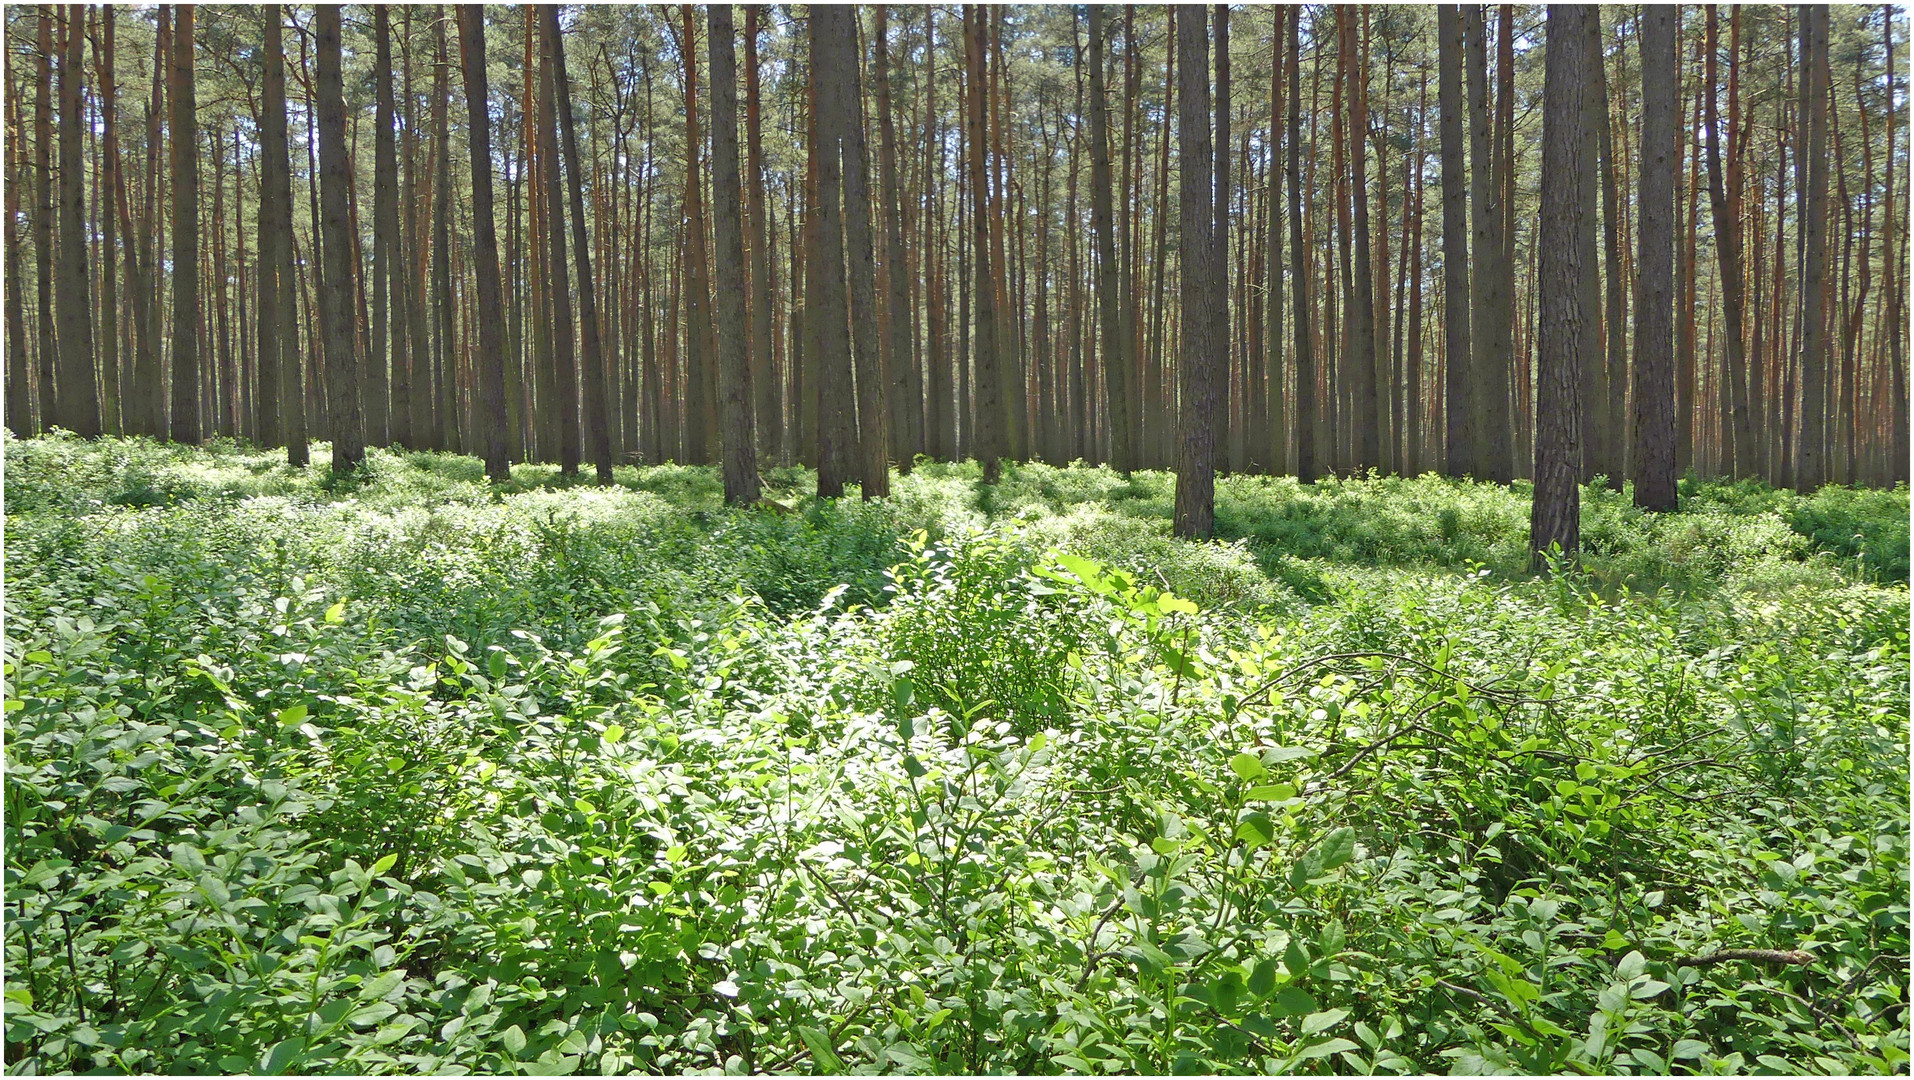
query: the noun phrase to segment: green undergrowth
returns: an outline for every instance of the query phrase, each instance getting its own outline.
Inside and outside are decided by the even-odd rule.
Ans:
[[[1526,491],[1438,479],[1222,479],[1214,543],[1171,540],[1169,475],[1021,465],[985,489],[974,465],[923,464],[878,503],[812,500],[803,469],[772,470],[767,493],[790,511],[725,509],[715,469],[622,467],[605,490],[525,466],[494,490],[470,457],[376,452],[350,482],[250,449],[56,438],[6,442],[6,1059],[10,1072],[1306,1072],[1889,1073],[1908,1070],[1908,493],[1685,483],[1681,513],[1648,517],[1605,489],[1584,493],[1585,560],[1547,579],[1526,575]],[[1770,950],[1782,959],[1723,959],[1722,950]]]

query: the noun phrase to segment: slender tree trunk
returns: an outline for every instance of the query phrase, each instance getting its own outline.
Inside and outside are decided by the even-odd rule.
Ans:
[[[1217,227],[1211,173],[1213,160],[1208,43],[1203,8],[1192,5],[1176,9],[1179,78],[1178,90],[1180,315],[1180,450],[1177,463],[1174,532],[1184,538],[1207,539],[1213,531],[1217,400],[1223,359],[1216,312],[1225,288],[1214,231]]]
[[[558,113],[561,105],[556,84],[556,37],[541,17],[541,45],[538,152],[542,167],[545,204],[545,237],[548,247],[547,278],[552,320],[551,333],[559,459],[562,476],[577,476],[582,458],[579,425],[579,376],[574,346],[575,327],[566,247],[565,192],[560,173],[560,153],[558,145]]]
[[[1369,209],[1367,157],[1368,105],[1366,65],[1355,59],[1356,20],[1360,17],[1352,5],[1343,5],[1338,9],[1352,62],[1347,65],[1350,138],[1350,164],[1354,214],[1353,261],[1349,313],[1346,320],[1347,350],[1344,359],[1350,366],[1355,403],[1352,431],[1353,454],[1350,471],[1357,476],[1369,469],[1386,467],[1381,454],[1380,364],[1386,368],[1386,360],[1378,355],[1375,328],[1375,294]]]
[[[34,147],[35,203],[32,217],[36,268],[38,350],[36,358],[37,422],[32,429],[36,433],[57,424],[55,369],[58,355],[57,320],[54,299],[56,281],[54,239],[57,215],[57,197],[52,183],[54,144],[53,124],[54,90],[52,71],[55,48],[53,29],[59,7],[42,4],[36,10],[36,59],[37,89],[34,112]],[[156,59],[156,71],[165,67],[171,79],[171,53]],[[169,7],[161,6],[160,19],[163,27],[169,24]]]
[[[449,17],[443,4],[434,8],[432,43],[434,60],[431,113],[434,143],[431,155],[433,188],[431,280],[433,327],[431,418],[430,427],[434,449],[460,452],[464,448],[457,399],[456,302],[453,285],[451,229],[452,203],[450,135],[450,58],[447,47],[445,25]]]
[[[1890,108],[1885,117],[1887,156],[1884,168],[1884,244],[1885,316],[1881,325],[1886,341],[1891,383],[1891,429],[1886,480],[1904,482],[1909,478],[1910,449],[1909,392],[1904,331],[1906,327],[1905,304],[1907,286],[1902,274],[1907,273],[1907,237],[1904,219],[1895,216],[1894,179],[1898,167],[1895,160],[1895,111]],[[1895,87],[1894,11],[1889,5],[1881,6],[1888,100],[1892,101]],[[1900,250],[1895,249],[1895,228],[1902,228]]]
[[[504,312],[493,206],[489,102],[482,7],[460,5],[457,9],[461,64],[466,94],[472,173],[472,195],[479,345],[477,360],[482,417],[479,434],[488,479],[499,482],[510,480],[504,371],[505,356],[500,315]],[[381,78],[381,86],[389,92],[389,79]],[[389,135],[382,127],[382,137]]]
[[[753,411],[752,374],[748,353],[742,208],[733,18],[729,3],[707,6],[713,138],[713,186],[716,250],[715,268],[723,432],[723,476],[725,501],[733,506],[753,504],[760,498]],[[754,298],[760,304],[769,304],[769,298],[760,294]]]
[[[542,8],[543,31],[551,59],[570,206],[570,223],[576,268],[582,348],[582,399],[586,439],[599,485],[612,483],[612,458],[605,388],[606,384],[596,298],[596,285],[592,271],[581,184],[583,164],[579,152],[563,38],[557,19],[557,7]],[[562,406],[570,411],[577,407],[569,395]]]
[[[346,137],[341,62],[341,7],[322,5],[316,9],[316,105],[318,112],[320,167],[321,236],[324,279],[320,292],[321,319],[330,396],[330,431],[333,447],[332,469],[335,477],[355,471],[364,455],[359,378],[352,313],[355,266],[347,204],[352,178]]]
[[[8,286],[5,290],[5,340],[6,352],[5,395],[5,427],[19,438],[33,433],[30,361],[28,353],[25,308],[20,284],[23,280],[18,223],[21,216],[20,191],[27,186],[22,182],[17,148],[22,145],[18,99],[10,77],[5,87],[7,153],[4,158],[5,270]],[[8,53],[8,66],[10,70],[13,54]]]
[[[912,355],[909,310],[909,274],[905,244],[905,205],[899,185],[889,50],[888,7],[878,4],[874,34],[876,94],[879,134],[879,172],[884,212],[888,326],[881,366],[888,376],[889,439],[901,475],[909,475],[915,455],[923,451],[921,383],[916,358]]]
[[[1512,276],[1506,255],[1503,205],[1495,182],[1489,107],[1486,21],[1481,6],[1465,6],[1466,53],[1470,103],[1472,248],[1474,257],[1471,341],[1473,352],[1468,432],[1479,477],[1503,485],[1513,478],[1508,389],[1513,345],[1510,300]]]
[[[118,264],[122,235],[117,207],[124,205],[124,183],[118,137],[115,43],[116,9],[111,4],[99,7],[100,36],[94,48],[99,83],[101,138],[99,189],[101,193],[99,218],[101,263],[99,367],[102,375],[101,400],[103,429],[114,436],[124,432],[118,293]],[[10,281],[18,282],[17,272]]]
[[[1595,269],[1582,263],[1593,242],[1594,221],[1588,217],[1578,175],[1592,158],[1584,99],[1592,82],[1588,41],[1597,12],[1589,5],[1549,5],[1547,18],[1541,204],[1539,226],[1538,335],[1535,460],[1530,549],[1533,569],[1542,570],[1552,549],[1571,561],[1579,550],[1580,389],[1579,370],[1584,360],[1584,337],[1590,332],[1596,312],[1584,309],[1586,294],[1581,278]]]
[[[814,311],[819,410],[818,497],[840,497],[851,468],[856,436],[853,412],[853,355],[848,335],[850,315],[845,274],[844,202],[849,200],[843,175],[852,126],[858,122],[855,91],[856,35],[854,7],[820,6],[811,11],[811,60],[815,91],[817,184],[815,244],[810,267],[814,282]]]
[[[780,461],[783,452],[782,398],[775,363],[773,261],[770,256],[762,142],[758,37],[767,8],[762,5],[746,5],[745,45],[746,191],[747,212],[745,241],[750,257],[751,337],[750,378],[755,401],[755,428],[761,458]],[[906,447],[906,456],[915,449]]]
[[[1742,476],[1754,474],[1754,438],[1748,411],[1744,350],[1744,310],[1741,227],[1738,199],[1731,199],[1724,174],[1716,97],[1717,87],[1718,18],[1715,7],[1706,8],[1705,74],[1703,86],[1709,193],[1726,326],[1722,377],[1727,381],[1732,422],[1733,461],[1721,463],[1723,471]],[[1666,58],[1667,69],[1655,71],[1657,78],[1668,80],[1667,94],[1674,95],[1674,59]],[[1674,127],[1679,121],[1671,106],[1667,133],[1671,141],[1680,138]],[[1644,132],[1644,170],[1651,155],[1663,151],[1649,142]],[[1643,38],[1645,80],[1649,77],[1649,38]],[[1730,67],[1737,63],[1731,48]],[[1729,142],[1732,149],[1734,132],[1730,129]],[[1673,51],[1672,36],[1665,46]],[[1650,197],[1645,186],[1643,200]],[[1664,61],[1657,53],[1658,65]]]
[[[198,133],[196,115],[194,37],[194,5],[175,5],[169,88],[171,111],[171,175],[174,197],[172,266],[174,289],[172,344],[172,411],[169,435],[174,442],[197,444],[202,438],[199,386],[199,304]]]
[[[1302,129],[1300,117],[1300,25],[1303,9],[1298,7],[1288,10],[1288,32],[1285,74],[1289,86],[1287,148],[1287,188],[1290,249],[1290,277],[1294,337],[1292,349],[1295,369],[1295,404],[1296,474],[1300,482],[1310,484],[1317,480],[1316,425],[1317,379],[1311,317],[1309,249],[1305,245],[1301,161]]]
[[[1000,458],[1005,452],[1003,382],[991,239],[992,211],[986,165],[988,151],[987,88],[985,77],[985,8],[980,5],[965,5],[965,39],[968,165],[975,266],[972,276],[975,289],[975,404],[978,421],[972,444],[973,455],[982,463],[985,484],[995,484],[1000,476]]]
[[[713,326],[702,171],[703,128],[699,105],[696,63],[685,66],[685,134],[688,150],[685,195],[687,265],[685,275],[685,366],[684,395],[687,453],[690,461],[701,463],[715,463],[718,438],[716,412]],[[686,55],[695,55],[695,5],[681,5],[682,33],[681,47]]]
[[[386,446],[397,432],[388,433],[388,418],[392,414],[389,370],[396,371],[401,365],[394,357],[403,338],[399,313],[404,308],[402,262],[394,259],[397,243],[399,204],[397,156],[394,128],[396,109],[393,93],[389,4],[374,5],[375,161],[372,259],[371,336],[367,370],[365,410],[368,443]]]
[[[1444,324],[1445,474],[1456,478],[1479,471],[1469,420],[1473,364],[1470,285],[1468,197],[1464,179],[1466,170],[1463,127],[1463,22],[1458,5],[1438,5],[1438,89],[1440,120],[1445,309]]]
[[[1089,7],[1089,30],[1091,177],[1092,236],[1095,255],[1098,323],[1108,397],[1112,466],[1124,473],[1136,467],[1132,440],[1135,391],[1131,386],[1128,359],[1121,344],[1124,339],[1120,308],[1122,301],[1115,244],[1108,114],[1105,84],[1105,8],[1100,4]]]
[[[1590,246],[1578,256],[1586,271],[1580,279],[1582,311],[1589,314],[1591,331],[1583,340],[1583,361],[1580,369],[1582,409],[1582,464],[1580,478],[1585,484],[1600,474],[1612,489],[1621,489],[1620,455],[1609,425],[1609,375],[1604,354],[1610,347],[1604,339],[1615,340],[1621,332],[1618,319],[1604,322],[1601,313],[1603,301],[1594,223],[1605,199],[1609,210],[1615,206],[1612,179],[1598,156],[1607,128],[1606,84],[1599,32],[1583,36],[1590,53],[1584,68],[1592,80],[1583,97],[1586,162],[1574,175],[1583,204],[1582,214],[1592,225],[1583,235]],[[1617,275],[1612,268],[1608,275],[1613,280]],[[1611,296],[1620,295],[1615,289],[1608,290]]]
[[[869,156],[859,104],[862,100],[862,59],[858,47],[856,14],[852,15],[847,55],[850,97],[840,136],[844,220],[848,262],[857,405],[859,416],[857,443],[863,496],[866,500],[889,495],[889,459],[886,385],[888,380],[880,350],[877,312],[873,230],[871,225]],[[894,216],[899,211],[893,204],[889,212]]]
[[[1800,276],[1802,333],[1800,351],[1801,391],[1801,418],[1796,453],[1796,487],[1811,492],[1827,481],[1825,409],[1827,376],[1826,317],[1826,239],[1828,183],[1828,35],[1829,15],[1826,6],[1801,5],[1804,122],[1807,127],[1806,161],[1807,180],[1802,212],[1803,256]]]
[[[60,127],[59,142],[60,239],[57,308],[59,322],[60,370],[55,415],[59,424],[81,437],[96,437],[101,431],[94,349],[93,316],[87,254],[87,235],[82,134],[90,126],[84,114],[84,7],[76,4],[68,6],[59,80]]]
[[[1633,499],[1636,506],[1652,511],[1677,510],[1673,335],[1674,280],[1673,276],[1675,187],[1680,155],[1677,42],[1678,9],[1672,5],[1649,5],[1644,8],[1640,42],[1642,62],[1642,130],[1640,191],[1639,282],[1635,316]],[[1717,205],[1716,222],[1723,223],[1723,212]],[[1711,174],[1716,171],[1711,138]],[[1714,13],[1711,7],[1708,16],[1712,36]]]

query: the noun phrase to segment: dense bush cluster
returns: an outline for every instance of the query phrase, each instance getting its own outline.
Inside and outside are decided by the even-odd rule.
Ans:
[[[616,488],[567,487],[537,468],[492,491],[469,458],[373,453],[369,478],[338,491],[250,450],[50,439],[6,443],[6,1050],[12,1072],[1262,1072],[1905,1072],[1908,1067],[1908,692],[1907,493],[1689,485],[1681,514],[1649,519],[1603,490],[1585,493],[1586,560],[1547,579],[1525,575],[1525,492],[1437,479],[1222,482],[1215,544],[1170,541],[1166,475],[1025,466],[983,489],[972,466],[921,467],[882,505],[813,502],[795,469],[767,479],[792,512],[725,510],[709,469],[619,470]]]

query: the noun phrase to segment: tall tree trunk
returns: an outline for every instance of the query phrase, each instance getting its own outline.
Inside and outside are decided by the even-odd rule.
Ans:
[[[750,257],[751,335],[750,377],[755,400],[755,426],[760,457],[780,461],[783,453],[782,397],[775,363],[774,338],[775,287],[772,273],[774,264],[770,256],[761,126],[760,66],[758,56],[758,38],[767,9],[764,5],[746,5],[745,45],[746,189],[747,216],[745,241]],[[921,447],[906,447],[906,456]]]
[[[282,14],[278,4],[261,7],[264,48],[262,52],[262,104],[260,130],[261,194],[259,205],[259,299],[256,306],[259,389],[256,404],[261,441],[270,446],[285,441],[290,466],[303,467],[309,462],[297,328],[297,312],[293,300],[293,273],[291,243],[291,200],[282,37]]]
[[[1108,408],[1112,464],[1120,473],[1136,468],[1132,438],[1135,392],[1130,383],[1132,374],[1124,348],[1120,308],[1122,303],[1115,242],[1108,113],[1105,85],[1105,8],[1099,4],[1089,7],[1089,30],[1091,177],[1091,207],[1099,336],[1108,395]]]
[[[1445,297],[1444,324],[1445,474],[1456,478],[1479,471],[1469,422],[1473,361],[1471,326],[1468,196],[1464,180],[1466,169],[1463,127],[1463,22],[1458,5],[1444,4],[1437,7],[1438,59],[1438,91],[1441,132],[1442,240]]]
[[[1580,305],[1589,318],[1590,333],[1582,340],[1583,360],[1580,370],[1582,409],[1582,464],[1580,478],[1585,484],[1599,474],[1617,491],[1621,485],[1620,458],[1609,423],[1609,378],[1605,358],[1605,338],[1613,339],[1620,334],[1619,321],[1604,323],[1601,313],[1603,301],[1594,226],[1604,198],[1613,209],[1612,179],[1604,170],[1598,153],[1607,128],[1606,84],[1599,31],[1583,36],[1589,55],[1584,69],[1591,81],[1583,96],[1586,162],[1573,174],[1590,228],[1581,235],[1589,246],[1577,259],[1587,269],[1578,281],[1584,291]],[[1612,263],[1608,275],[1613,280],[1619,263]]]
[[[172,265],[174,292],[172,339],[172,412],[169,431],[172,441],[196,445],[202,438],[199,386],[199,306],[198,137],[196,110],[194,41],[194,5],[174,5],[174,22],[169,82],[171,175],[174,196]]]
[[[1896,217],[1894,196],[1895,158],[1895,111],[1890,108],[1885,116],[1887,157],[1884,169],[1884,223],[1901,223],[1901,243],[1898,253],[1895,246],[1896,224],[1884,224],[1884,277],[1887,298],[1881,332],[1885,334],[1890,375],[1891,429],[1886,480],[1905,482],[1909,477],[1910,449],[1909,392],[1904,331],[1906,327],[1905,302],[1907,288],[1904,278],[1908,262],[1904,219]],[[1895,83],[1894,10],[1888,5],[1881,6],[1888,100],[1892,101]]]
[[[1732,422],[1733,461],[1722,465],[1735,476],[1750,476],[1756,472],[1754,438],[1748,407],[1746,364],[1744,356],[1744,312],[1742,244],[1738,191],[1731,197],[1723,166],[1716,91],[1718,19],[1715,7],[1706,8],[1705,76],[1703,85],[1708,178],[1711,214],[1715,226],[1716,250],[1726,326],[1722,375],[1728,382]],[[1666,58],[1667,70],[1656,74],[1668,80],[1667,95],[1674,97],[1674,58]],[[1670,105],[1667,137],[1678,140],[1676,106]],[[1648,75],[1649,39],[1643,38],[1645,80]],[[1650,154],[1663,152],[1660,146],[1644,145],[1644,166]],[[1729,145],[1734,148],[1734,110],[1731,102]],[[1730,63],[1732,72],[1738,63],[1731,46]],[[1672,36],[1664,47],[1673,52]],[[1646,187],[1642,199],[1649,199]],[[1655,42],[1658,51],[1665,45]]]
[[[864,499],[888,496],[889,460],[886,390],[887,379],[880,350],[877,314],[873,232],[871,227],[869,154],[861,115],[862,87],[862,58],[858,50],[857,21],[853,12],[847,56],[850,98],[840,145],[852,329],[859,421],[857,444]],[[893,205],[889,211],[894,215],[900,210]]]
[[[923,451],[921,382],[916,358],[912,352],[908,262],[905,244],[905,204],[899,184],[889,47],[888,7],[878,4],[874,34],[876,94],[879,134],[879,170],[886,231],[886,257],[888,326],[882,366],[888,375],[889,439],[901,475],[909,475],[916,454]]]
[[[685,275],[685,387],[684,400],[688,460],[698,463],[716,462],[717,432],[713,338],[706,215],[701,162],[703,135],[698,95],[696,62],[685,65],[685,135],[687,148],[685,205],[687,265]],[[695,56],[695,5],[681,5],[683,54]]]
[[[1468,431],[1478,477],[1504,485],[1513,478],[1512,435],[1507,402],[1512,355],[1512,274],[1505,245],[1505,215],[1496,179],[1489,102],[1486,20],[1482,6],[1470,5],[1464,8],[1471,140],[1471,197],[1473,269],[1471,386]]]
[[[988,150],[986,85],[984,67],[986,9],[980,5],[965,5],[966,115],[971,221],[976,266],[971,277],[976,291],[974,371],[976,382],[975,404],[978,421],[972,443],[973,454],[982,464],[985,484],[995,484],[1000,476],[1000,457],[1005,454],[1003,380],[991,239],[991,205],[986,165]]]
[[[1180,432],[1173,529],[1178,537],[1206,539],[1213,533],[1217,397],[1222,343],[1217,340],[1217,307],[1223,300],[1224,281],[1213,230],[1217,228],[1211,173],[1213,160],[1208,41],[1203,8],[1192,5],[1176,8],[1179,77],[1178,92],[1180,320]]]
[[[553,64],[553,73],[570,205],[570,223],[576,267],[582,347],[582,400],[586,438],[599,485],[612,483],[612,457],[607,410],[605,370],[597,308],[595,280],[592,271],[581,184],[583,164],[579,154],[566,57],[555,6],[542,8],[544,34]],[[572,407],[568,397],[566,407]]]
[[[450,135],[450,66],[445,27],[448,16],[443,4],[433,8],[432,35],[434,77],[432,82],[431,119],[434,143],[431,155],[433,188],[432,210],[431,311],[433,316],[430,432],[435,450],[462,451],[457,395],[456,306],[453,285],[451,230],[452,202]]]
[[[578,371],[574,345],[574,321],[566,251],[565,190],[561,180],[558,141],[558,94],[555,80],[557,37],[544,29],[541,16],[541,46],[538,149],[545,200],[545,237],[548,247],[547,280],[552,323],[550,331],[560,470],[563,476],[576,476],[581,462]]]
[[[23,280],[20,253],[19,221],[21,212],[19,192],[26,186],[22,180],[17,148],[22,145],[18,98],[9,77],[5,87],[7,153],[4,158],[4,208],[5,272],[8,286],[5,290],[5,427],[19,438],[33,433],[30,361],[28,353],[24,302],[19,284]],[[9,52],[7,59],[10,73],[14,53]]]
[[[390,372],[396,372],[402,366],[396,355],[401,352],[404,281],[403,261],[397,259],[399,207],[397,153],[394,128],[396,109],[393,92],[389,4],[374,4],[375,158],[370,351],[367,364],[365,414],[368,443],[381,446],[396,440],[388,420],[393,415]]]
[[[1286,14],[1281,8],[1272,8],[1270,106],[1264,203],[1266,235],[1264,258],[1264,361],[1262,414],[1267,426],[1260,434],[1260,463],[1270,474],[1283,475],[1289,470],[1289,432],[1293,411],[1286,393],[1287,382],[1283,367],[1283,246],[1282,161],[1279,148],[1284,124],[1285,95],[1283,37]]]
[[[851,343],[848,338],[850,312],[845,274],[844,179],[846,149],[857,114],[853,66],[856,62],[855,8],[840,6],[821,6],[811,10],[811,62],[815,91],[817,185],[815,241],[809,268],[815,283],[811,315],[814,321],[816,393],[819,404],[817,495],[832,498],[841,496],[851,469],[855,437]]]
[[[1288,102],[1287,173],[1288,222],[1290,241],[1290,277],[1294,337],[1292,349],[1295,371],[1295,405],[1296,475],[1301,483],[1314,483],[1319,476],[1316,449],[1316,424],[1317,382],[1309,284],[1310,254],[1305,242],[1303,189],[1301,167],[1302,127],[1300,117],[1300,25],[1303,8],[1289,9],[1285,75],[1291,91]]]
[[[111,4],[99,7],[100,35],[94,46],[99,85],[101,123],[100,192],[101,269],[99,366],[102,377],[101,398],[103,430],[116,436],[124,431],[118,295],[118,263],[122,241],[121,220],[116,208],[124,205],[124,184],[118,138],[115,44],[116,9]]]
[[[60,128],[59,132],[60,220],[58,304],[60,368],[55,415],[59,425],[83,437],[95,437],[101,432],[94,350],[93,316],[87,254],[87,234],[82,133],[90,126],[84,112],[84,6],[68,5],[59,79]]]
[[[1593,245],[1594,222],[1587,215],[1579,177],[1591,157],[1584,99],[1591,85],[1589,36],[1598,15],[1590,5],[1549,5],[1547,16],[1540,218],[1539,227],[1536,429],[1530,548],[1532,569],[1543,569],[1553,548],[1572,561],[1579,550],[1580,388],[1579,371],[1584,359],[1584,343],[1597,312],[1586,310],[1582,278],[1595,270],[1582,262]]]
[[[1829,15],[1826,6],[1801,5],[1804,122],[1807,128],[1806,156],[1807,180],[1801,211],[1803,250],[1800,277],[1802,330],[1800,352],[1801,390],[1801,418],[1796,453],[1795,487],[1803,491],[1814,491],[1827,479],[1825,406],[1827,378],[1826,316],[1826,238],[1828,183]]]
[[[58,355],[57,324],[54,297],[56,281],[54,240],[57,214],[57,199],[52,182],[54,143],[53,125],[54,87],[52,72],[55,47],[53,28],[58,12],[57,5],[42,5],[36,9],[36,61],[37,89],[34,112],[34,148],[35,200],[33,220],[36,270],[38,348],[36,359],[37,421],[32,430],[36,433],[57,424],[55,369]],[[156,71],[163,66],[171,73],[171,54],[156,59]],[[162,7],[160,17],[163,25],[169,23],[168,8]]]
[[[725,501],[732,505],[749,505],[760,498],[753,411],[752,374],[748,353],[748,323],[745,309],[744,228],[740,213],[743,197],[740,172],[733,16],[729,3],[707,6],[713,138],[713,185],[716,251],[715,268],[723,434],[723,477]],[[754,302],[769,305],[769,297],[756,293]]]
[[[1366,66],[1358,60],[1347,65],[1351,180],[1354,213],[1353,262],[1345,360],[1350,366],[1354,403],[1351,472],[1356,475],[1386,465],[1381,454],[1381,421],[1378,365],[1387,363],[1378,353],[1375,330],[1375,295],[1368,193],[1367,148],[1368,115]],[[1360,17],[1351,5],[1341,5],[1338,10],[1343,33],[1348,37],[1348,54],[1355,60],[1356,20]]]
[[[1680,156],[1677,42],[1678,9],[1672,5],[1649,5],[1644,8],[1640,42],[1642,65],[1642,131],[1639,217],[1639,282],[1635,316],[1633,497],[1635,505],[1652,512],[1677,510],[1673,336],[1674,286],[1673,282],[1675,185]],[[1730,350],[1738,350],[1738,323],[1732,319]],[[1715,211],[1718,227],[1725,219],[1719,203]],[[1739,267],[1736,261],[1733,280],[1738,294]],[[1717,172],[1711,139],[1711,174]],[[1714,11],[1707,13],[1712,34]]]
[[[1240,437],[1240,419],[1232,415],[1229,403],[1235,400],[1240,389],[1235,371],[1228,280],[1230,237],[1230,199],[1231,105],[1229,48],[1229,12],[1227,4],[1213,5],[1212,23],[1215,36],[1213,167],[1211,183],[1213,191],[1211,239],[1215,289],[1206,313],[1213,322],[1210,332],[1216,365],[1211,374],[1216,402],[1212,442],[1221,467],[1233,471],[1242,468],[1241,456],[1236,450]]]
[[[322,264],[324,279],[320,292],[321,319],[330,396],[330,431],[333,447],[332,470],[335,477],[355,471],[364,455],[360,391],[352,312],[356,261],[353,257],[347,202],[352,180],[346,136],[341,61],[341,7],[323,5],[317,8],[315,28],[317,63],[315,92],[319,135]]]
[[[489,102],[482,7],[460,5],[457,9],[463,78],[466,92],[471,160],[474,251],[477,289],[479,349],[477,360],[482,417],[479,435],[488,479],[501,482],[510,480],[501,317],[504,310],[493,208]],[[381,78],[381,86],[389,90],[389,80]]]

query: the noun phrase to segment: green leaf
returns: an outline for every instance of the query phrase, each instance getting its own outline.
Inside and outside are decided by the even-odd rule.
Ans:
[[[819,1074],[836,1075],[846,1072],[843,1063],[836,1053],[827,1035],[817,1028],[800,1026],[797,1030],[800,1037],[811,1053]]]
[[[1710,1053],[1712,1049],[1708,1043],[1693,1039],[1683,1039],[1677,1041],[1672,1048],[1670,1056],[1674,1059],[1698,1059]]]
[[[1294,1060],[1299,1062],[1326,1057],[1339,1052],[1359,1049],[1358,1044],[1348,1039],[1337,1038],[1307,1046],[1295,1056]]]
[[[174,864],[190,874],[196,875],[206,870],[207,864],[202,853],[195,847],[189,844],[180,843],[171,845],[170,850]]]
[[[908,1043],[897,1043],[885,1048],[883,1055],[908,1072],[922,1074],[939,1074],[944,1071],[937,1063]]]
[[[1274,988],[1278,965],[1278,961],[1273,957],[1267,957],[1260,961],[1251,972],[1247,981],[1247,989],[1258,998],[1267,997]]]
[[[501,1044],[509,1055],[516,1057],[525,1049],[527,1042],[526,1035],[518,1025],[514,1024],[501,1034],[500,1039]]]
[[[1305,1037],[1320,1033],[1336,1025],[1348,1016],[1348,1010],[1339,1008],[1310,1014],[1304,1018],[1301,1027],[1301,1033]]]
[[[1321,855],[1320,870],[1324,872],[1337,868],[1351,861],[1355,854],[1355,831],[1349,827],[1342,827],[1331,832],[1316,849]]]
[[[1238,753],[1230,759],[1229,766],[1232,772],[1243,781],[1250,782],[1266,777],[1268,773],[1266,768],[1257,756],[1247,753]]]
[[[262,1057],[259,1070],[264,1075],[283,1075],[293,1068],[302,1055],[305,1048],[305,1041],[301,1038],[288,1038],[276,1044]]]
[[[1245,815],[1236,830],[1235,836],[1253,849],[1273,844],[1275,828],[1268,814],[1258,812]]]
[[[1298,792],[1293,785],[1285,783],[1256,786],[1246,793],[1246,799],[1250,801],[1284,801],[1294,798]]]
[[[1313,996],[1299,987],[1291,985],[1283,988],[1275,997],[1271,1005],[1271,1014],[1276,1017],[1284,1017],[1306,1015],[1313,1012],[1317,1004]]]

